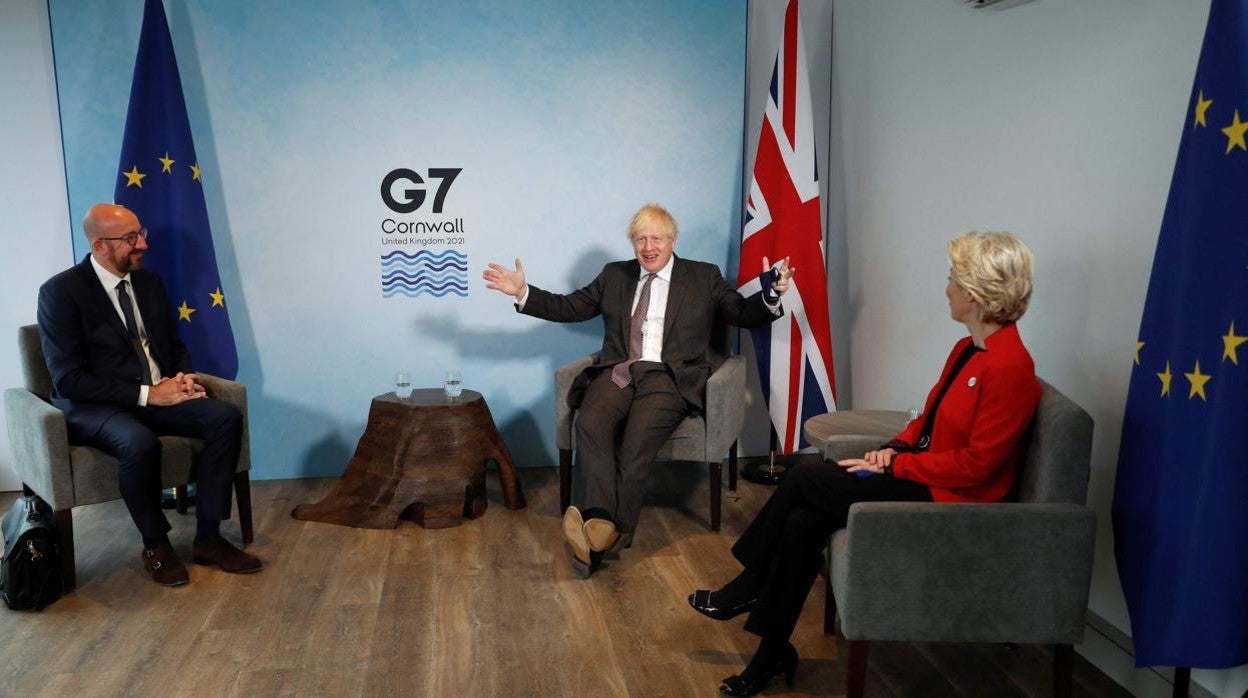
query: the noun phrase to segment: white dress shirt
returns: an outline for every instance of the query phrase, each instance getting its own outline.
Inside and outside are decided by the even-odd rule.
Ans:
[[[152,355],[148,337],[133,289],[133,283],[128,272],[124,277],[118,277],[98,263],[93,255],[90,259],[93,267],[115,310],[125,326],[125,317],[120,305],[118,284],[123,280],[127,282],[127,292],[130,298],[141,343],[147,362],[152,384],[159,382],[161,378],[161,372]],[[146,406],[150,385],[141,385],[138,405]]]
[[[669,294],[672,270],[676,256],[672,255],[664,267],[657,272],[654,280],[651,284],[649,303],[642,329],[643,340],[640,361],[661,362],[667,301]],[[639,280],[630,309],[630,317],[636,309],[648,273],[643,266],[640,270]]]

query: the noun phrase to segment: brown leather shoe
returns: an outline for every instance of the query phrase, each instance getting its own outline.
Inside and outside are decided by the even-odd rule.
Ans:
[[[144,549],[141,555],[145,569],[156,583],[168,586],[186,585],[189,581],[189,574],[186,567],[180,560],[169,542],[163,542],[154,548]]]
[[[192,545],[192,557],[195,564],[219,566],[225,572],[236,574],[246,574],[258,572],[262,569],[262,563],[258,558],[235,547],[223,538],[219,538],[213,541],[205,543],[194,541]]]

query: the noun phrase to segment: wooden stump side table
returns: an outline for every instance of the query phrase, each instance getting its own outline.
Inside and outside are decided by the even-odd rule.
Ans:
[[[497,429],[482,394],[468,389],[452,401],[439,389],[420,389],[403,399],[390,392],[372,399],[366,428],[340,482],[322,501],[298,505],[291,513],[293,518],[366,528],[395,528],[400,518],[408,518],[428,528],[457,527],[464,517],[477,518],[486,511],[485,464],[488,459],[496,462],[506,509],[520,509],[526,505],[510,454]]]

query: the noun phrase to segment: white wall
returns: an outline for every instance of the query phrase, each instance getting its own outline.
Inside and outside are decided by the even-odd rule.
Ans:
[[[832,124],[835,162],[845,181],[853,408],[896,408],[920,403],[962,327],[950,321],[943,292],[947,268],[943,242],[968,228],[1014,231],[1032,247],[1038,264],[1034,303],[1019,326],[1042,376],[1089,410],[1096,422],[1090,502],[1098,514],[1098,540],[1090,609],[1126,633],[1130,626],[1114,566],[1110,512],[1117,449],[1131,361],[1153,255],[1210,2],[1139,0],[1037,0],[1000,9],[971,9],[958,0],[834,0]],[[1091,646],[1102,639],[1092,632],[1081,651],[1136,694],[1148,695],[1164,688],[1154,672],[1132,670],[1129,662]],[[1195,671],[1192,678],[1219,696],[1239,696],[1248,684],[1248,667],[1224,672]]]
[[[57,103],[46,2],[42,0],[15,0],[0,3],[0,84],[0,176],[0,210],[5,212],[4,238],[8,241],[0,282],[0,329],[0,389],[22,385],[16,343],[16,327],[35,322],[37,288],[44,280],[73,263]],[[21,488],[15,474],[6,426],[0,422],[0,492]]]

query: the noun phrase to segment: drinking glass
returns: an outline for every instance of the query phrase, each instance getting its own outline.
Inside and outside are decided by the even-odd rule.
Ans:
[[[398,398],[405,399],[409,397],[412,393],[411,377],[409,371],[403,370],[396,373],[395,382],[395,393]]]
[[[444,390],[447,397],[453,400],[459,397],[462,392],[462,377],[460,371],[456,370],[449,370],[446,374],[444,385]]]

